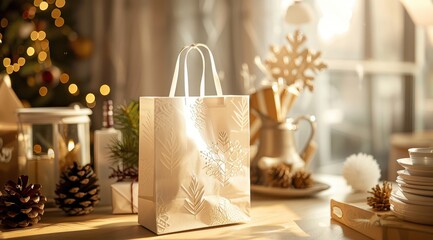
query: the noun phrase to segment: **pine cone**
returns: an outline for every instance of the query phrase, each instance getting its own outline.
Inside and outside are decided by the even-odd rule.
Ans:
[[[291,166],[283,163],[277,165],[270,168],[267,173],[267,184],[273,187],[285,188],[289,188],[291,185],[291,179],[290,174]]]
[[[378,183],[374,188],[373,186],[372,191],[367,192],[373,194],[373,197],[367,197],[367,204],[373,208],[375,210],[381,211],[385,211],[390,210],[390,204],[389,199],[391,195],[392,188],[391,184],[385,181],[383,183],[383,187],[381,188]]]
[[[41,185],[37,184],[28,184],[28,176],[21,175],[18,179],[18,183],[11,181],[7,182],[4,187],[4,193],[0,192],[0,222],[5,225],[12,228],[19,227],[26,227],[38,223],[41,219],[41,217],[44,213],[44,208],[47,198],[41,195]]]
[[[97,180],[96,175],[89,163],[81,168],[75,161],[74,165],[69,167],[62,173],[60,181],[56,188],[55,192],[58,196],[55,200],[56,204],[69,215],[83,215],[91,213],[94,209],[94,207],[99,201],[99,185],[96,184]]]
[[[313,181],[311,178],[311,174],[303,170],[298,170],[298,171],[294,173],[291,180],[292,182],[292,186],[297,189],[302,189],[310,187],[313,185]]]

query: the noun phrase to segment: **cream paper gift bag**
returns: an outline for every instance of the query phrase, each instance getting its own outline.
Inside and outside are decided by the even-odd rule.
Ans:
[[[162,234],[206,227],[249,221],[250,197],[249,150],[249,96],[223,95],[212,54],[204,44],[197,44],[184,48],[179,54],[176,65],[169,97],[140,97],[139,201],[138,218],[139,223],[157,234]],[[200,97],[190,97],[188,91],[187,57],[191,50],[198,50],[202,58],[203,70],[200,88]],[[204,79],[205,65],[204,56],[199,47],[208,50],[217,96],[204,96]],[[185,97],[174,97],[177,82],[179,69],[179,60],[185,51],[184,69]]]

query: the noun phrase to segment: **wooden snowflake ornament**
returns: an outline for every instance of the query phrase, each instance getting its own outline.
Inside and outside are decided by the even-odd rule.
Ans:
[[[301,47],[307,39],[306,36],[301,33],[297,30],[292,37],[290,34],[286,37],[290,45],[284,45],[280,47],[272,46],[270,49],[274,56],[265,60],[265,66],[275,80],[284,79],[287,85],[292,85],[298,82],[302,83],[301,87],[303,88],[307,87],[312,92],[314,88],[314,83],[313,85],[314,75],[319,71],[324,69],[328,66],[319,60],[321,53],[320,51],[316,52],[310,49]]]

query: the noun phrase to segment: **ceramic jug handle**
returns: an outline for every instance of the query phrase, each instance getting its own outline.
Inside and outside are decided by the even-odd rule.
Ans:
[[[315,116],[302,115],[302,116],[297,117],[293,122],[293,124],[298,125],[299,121],[304,120],[305,120],[310,123],[311,130],[309,138],[300,154],[299,153],[300,157],[305,161],[306,167],[313,156],[316,150],[316,144],[314,140],[314,138],[316,131],[316,127]]]

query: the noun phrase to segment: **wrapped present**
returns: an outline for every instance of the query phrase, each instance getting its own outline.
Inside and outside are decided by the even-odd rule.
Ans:
[[[112,195],[112,214],[121,214],[134,213],[134,214],[138,213],[138,182],[134,181],[126,181],[122,182],[117,182],[111,185]]]
[[[21,163],[19,162],[18,153],[18,141],[17,132],[18,128],[17,124],[18,120],[16,112],[17,108],[22,108],[22,104],[14,92],[11,87],[10,79],[8,75],[0,76],[0,101],[1,105],[0,110],[0,187],[7,181],[11,179],[18,179],[20,172],[24,170],[25,162]]]
[[[298,96],[299,96],[300,92],[296,87],[292,86],[282,86],[277,84],[273,84],[273,85],[257,91],[250,96],[250,106],[252,110],[250,113],[250,144],[253,145],[259,137],[259,131],[261,124],[260,118],[257,114],[262,114],[275,121],[280,122],[284,121]]]

